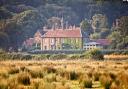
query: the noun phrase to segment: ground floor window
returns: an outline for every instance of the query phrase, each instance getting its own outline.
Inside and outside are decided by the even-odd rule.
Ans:
[[[47,46],[44,46],[44,49],[47,50]]]

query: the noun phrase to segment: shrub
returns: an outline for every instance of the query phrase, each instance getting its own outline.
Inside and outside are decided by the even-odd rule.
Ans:
[[[24,85],[30,85],[30,77],[28,73],[23,73],[19,74],[17,78],[18,82]]]
[[[42,59],[49,59],[51,55],[49,54],[43,54],[39,57]]]
[[[79,59],[84,59],[88,58],[87,55],[83,54],[82,53],[79,57],[81,58]]]
[[[104,60],[103,55],[100,50],[96,49],[92,49],[94,50],[91,50],[85,53],[85,56],[86,54],[88,58],[98,60],[103,60],[103,58]]]
[[[121,54],[127,55],[128,53],[128,51],[123,51]]]
[[[25,60],[23,59],[28,60],[32,59],[32,56],[27,54],[22,55],[24,54],[14,53],[3,53],[1,54],[0,55],[0,59],[5,60],[6,59],[10,60],[8,59],[15,60],[20,59],[21,60]]]
[[[27,54],[28,55],[23,55],[21,56],[21,60],[28,60],[32,59],[32,56]]]
[[[92,80],[88,79],[87,79],[83,81],[84,88],[92,88]]]
[[[53,54],[55,55],[51,55],[50,58],[51,59],[55,59],[55,60],[59,59],[63,59],[67,58],[67,55],[61,54]]]
[[[12,56],[8,59],[16,60],[14,59],[21,59],[22,55],[20,54],[10,54]]]
[[[69,55],[69,59],[80,59],[80,55],[78,54],[71,54],[73,55]]]

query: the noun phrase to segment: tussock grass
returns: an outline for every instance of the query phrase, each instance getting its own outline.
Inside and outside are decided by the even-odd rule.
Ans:
[[[30,85],[31,81],[29,80],[31,79],[29,74],[27,73],[20,73],[20,75],[19,73],[17,77],[18,83],[25,85]]]
[[[19,68],[15,67],[13,67],[9,69],[8,73],[10,74],[14,74],[19,73]]]
[[[78,60],[57,60],[53,61],[49,60],[44,60],[46,61],[1,61],[0,64],[0,89],[75,89],[80,89],[91,88],[95,87],[95,83],[100,85],[96,85],[98,88],[111,89],[128,89],[128,75],[127,66],[128,62],[126,61],[102,61]]]

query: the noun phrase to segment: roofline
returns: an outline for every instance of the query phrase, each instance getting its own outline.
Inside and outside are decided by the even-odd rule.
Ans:
[[[81,37],[49,37],[41,36],[41,38],[83,38]]]

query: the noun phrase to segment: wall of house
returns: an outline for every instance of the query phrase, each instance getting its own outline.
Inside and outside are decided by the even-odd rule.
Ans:
[[[82,47],[82,38],[42,38],[41,46],[41,50],[55,50],[68,49],[81,49]]]
[[[88,45],[87,43],[85,46],[84,44],[84,49],[87,50],[98,49],[102,49],[104,47],[101,45],[94,44],[90,44]]]

